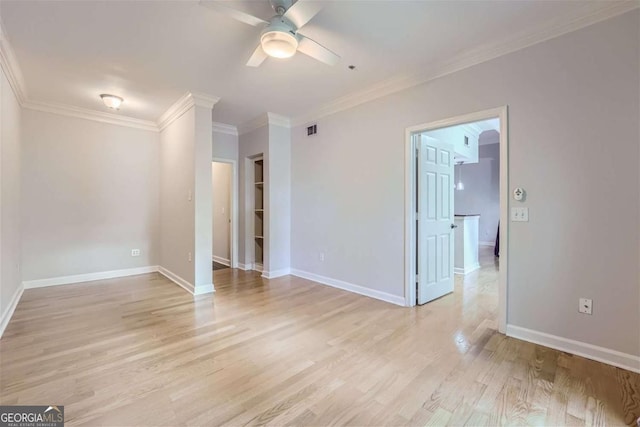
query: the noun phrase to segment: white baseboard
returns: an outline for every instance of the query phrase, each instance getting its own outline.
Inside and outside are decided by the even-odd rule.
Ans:
[[[176,274],[165,268],[161,266],[158,267],[158,272],[170,280],[190,293],[194,295],[194,285],[189,282]]]
[[[205,294],[214,293],[215,291],[213,283],[209,284],[196,286],[194,292],[192,292],[194,296],[195,295],[201,295]]]
[[[295,269],[291,269],[290,274],[299,277],[340,289],[355,293],[401,306],[405,306],[405,300],[403,296],[398,296],[375,290],[346,282],[340,280],[327,277],[308,272]]]
[[[136,275],[150,273],[158,271],[158,266],[148,266],[144,267],[125,269],[83,274],[57,277],[44,279],[32,280],[23,282],[24,289],[31,289],[52,286],[65,285],[84,282],[88,282],[107,279],[131,276]]]
[[[158,267],[158,272],[193,295],[200,295],[215,292],[214,285],[210,284],[195,286],[188,281],[178,275],[167,269],[161,266]]]
[[[2,316],[0,319],[0,338],[1,338],[12,317],[15,310],[23,294],[24,290],[24,285],[21,283],[18,287],[14,293],[10,302],[8,306],[2,314]]]
[[[254,263],[253,266],[253,270],[260,272],[261,272],[265,269],[264,268],[263,264],[259,263]]]
[[[230,266],[230,260],[225,258],[224,258],[214,255],[212,259],[215,262],[228,266]]]
[[[249,264],[238,263],[238,269],[245,271],[253,270],[253,266],[250,262]]]
[[[288,275],[291,273],[290,269],[286,268],[286,269],[277,270],[273,271],[264,271],[263,269],[262,276],[263,277],[268,279],[272,279]]]
[[[507,325],[506,335],[515,338],[541,345],[572,354],[635,372],[640,373],[640,356],[636,356],[582,342],[548,334],[512,325]]]
[[[457,268],[459,267],[454,268],[454,272],[455,274],[464,275],[468,274],[481,268],[479,263],[476,264],[468,267],[463,269],[464,268]]]
[[[487,241],[480,241],[479,240],[478,245],[481,246],[495,247],[495,242]]]

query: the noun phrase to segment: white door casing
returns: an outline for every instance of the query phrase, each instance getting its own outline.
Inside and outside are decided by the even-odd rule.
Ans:
[[[454,153],[452,145],[438,141],[423,134],[418,134],[416,138],[416,145],[418,153],[418,173],[417,228],[418,232],[417,245],[417,271],[418,275],[417,298],[417,304],[424,304],[454,291],[454,229]]]

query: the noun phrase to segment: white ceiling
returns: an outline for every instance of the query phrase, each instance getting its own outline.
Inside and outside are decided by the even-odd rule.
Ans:
[[[3,23],[23,74],[29,99],[42,102],[59,103],[108,112],[97,96],[101,93],[112,93],[126,98],[119,114],[154,121],[186,91],[202,92],[222,99],[214,108],[214,120],[238,125],[267,111],[289,116],[296,116],[350,93],[363,90],[380,81],[448,61],[462,53],[575,20],[612,5],[607,1],[481,1],[326,1],[325,8],[303,29],[304,33],[342,56],[341,64],[331,68],[300,53],[287,60],[268,59],[259,69],[244,66],[258,42],[259,30],[200,6],[194,1],[19,1],[1,0],[0,9]],[[230,5],[266,18],[272,16],[267,0],[249,2],[229,1]],[[351,64],[358,66],[354,72],[346,67]]]

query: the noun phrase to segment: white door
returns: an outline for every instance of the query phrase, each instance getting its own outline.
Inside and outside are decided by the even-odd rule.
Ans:
[[[423,304],[452,292],[454,288],[454,210],[454,157],[453,146],[422,135],[416,136],[418,153],[417,232],[417,304]]]

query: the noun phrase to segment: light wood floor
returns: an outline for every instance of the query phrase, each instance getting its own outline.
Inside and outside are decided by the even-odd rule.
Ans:
[[[640,414],[640,375],[510,338],[496,332],[496,265],[488,252],[482,257],[483,269],[456,281],[455,293],[420,308],[403,308],[292,277],[264,280],[255,273],[228,269],[215,272],[216,295],[194,298],[158,274],[26,291],[0,343],[0,404],[63,404],[68,425],[142,426],[147,425],[368,425],[631,425]]]

